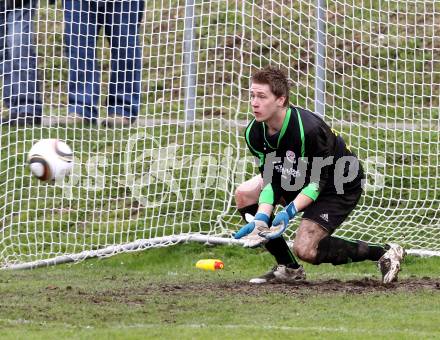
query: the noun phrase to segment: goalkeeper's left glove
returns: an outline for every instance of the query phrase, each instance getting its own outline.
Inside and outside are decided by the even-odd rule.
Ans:
[[[280,237],[286,229],[290,220],[294,218],[297,213],[297,210],[293,202],[291,202],[280,212],[276,215],[273,221],[269,233],[260,233],[260,236],[264,236],[267,239],[272,239]]]

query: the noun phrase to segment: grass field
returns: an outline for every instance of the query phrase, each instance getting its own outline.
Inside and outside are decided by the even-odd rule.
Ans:
[[[266,252],[227,246],[208,247],[197,244],[187,244],[135,253],[125,254],[102,260],[90,260],[74,265],[64,265],[29,271],[3,271],[0,278],[0,323],[2,338],[11,339],[108,338],[135,339],[139,338],[227,339],[284,338],[307,339],[314,338],[361,339],[431,339],[440,337],[438,322],[440,315],[440,259],[407,257],[398,283],[382,286],[374,263],[351,264],[335,267],[328,265],[315,266],[305,265],[309,282],[292,285],[274,284],[255,286],[246,283],[249,278],[262,273],[272,265],[272,258]],[[214,272],[201,271],[193,265],[201,258],[221,258],[225,263],[225,270]]]
[[[311,1],[195,1],[196,111],[197,125],[176,124],[185,119],[184,40],[185,2],[178,0],[148,0],[140,34],[143,52],[141,119],[154,119],[156,125],[117,130],[56,123],[34,128],[0,127],[0,266],[91,250],[142,239],[193,232],[227,236],[242,224],[232,199],[235,187],[256,172],[252,158],[246,153],[242,129],[230,123],[249,120],[248,79],[254,69],[270,63],[284,66],[294,82],[291,102],[314,111],[315,57],[315,6]],[[247,283],[249,279],[264,272],[273,265],[271,257],[263,251],[232,247],[185,244],[31,271],[0,271],[0,338],[58,339],[63,338],[211,338],[232,339],[271,338],[404,339],[440,338],[440,258],[406,258],[399,283],[383,286],[374,263],[351,264],[337,267],[305,265],[309,281],[292,285],[273,284],[255,287]],[[440,135],[439,131],[440,66],[438,17],[440,1],[394,1],[358,0],[327,2],[326,73],[326,121],[341,134],[363,162],[370,184],[380,184],[365,195],[349,221],[338,231],[339,235],[378,242],[396,241],[411,248],[438,250],[440,207]],[[45,119],[63,117],[67,114],[68,92],[68,63],[63,48],[62,0],[52,7],[42,0],[36,18],[39,68],[42,79]],[[33,143],[42,138],[60,138],[74,149],[75,165],[72,177],[54,185],[41,183],[30,175],[25,156]],[[110,69],[110,45],[102,36],[98,42],[98,68],[102,71],[100,117],[105,119]],[[227,269],[213,273],[195,269],[196,260],[210,257],[224,260]],[[8,115],[4,102],[0,102],[0,115]]]

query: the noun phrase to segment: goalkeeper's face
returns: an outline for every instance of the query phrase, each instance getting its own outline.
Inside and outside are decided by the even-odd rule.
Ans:
[[[267,84],[252,83],[250,91],[251,105],[254,117],[257,122],[265,122],[270,120],[276,116],[284,110],[285,96],[277,97],[272,93],[269,85]]]

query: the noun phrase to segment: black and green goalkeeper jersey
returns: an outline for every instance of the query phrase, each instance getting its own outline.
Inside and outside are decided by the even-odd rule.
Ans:
[[[264,186],[259,203],[268,203],[274,205],[282,197],[289,201],[293,200],[300,192],[316,201],[322,192],[332,192],[340,194],[346,191],[360,190],[364,176],[362,168],[354,153],[349,150],[341,136],[331,130],[329,126],[318,116],[307,110],[291,106],[287,111],[281,130],[273,136],[268,136],[267,127],[264,123],[251,120],[245,131],[246,142],[252,154],[258,158],[259,168],[264,180]],[[321,167],[315,165],[320,163],[327,164]],[[323,163],[319,160],[327,160]]]

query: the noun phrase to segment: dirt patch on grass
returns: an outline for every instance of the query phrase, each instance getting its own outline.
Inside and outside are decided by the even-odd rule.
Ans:
[[[147,303],[163,303],[160,296],[168,298],[186,296],[214,296],[218,298],[235,296],[242,297],[258,297],[275,294],[301,298],[313,295],[344,294],[360,295],[377,293],[382,294],[425,291],[435,291],[440,293],[440,278],[410,278],[386,285],[382,284],[379,279],[366,278],[356,280],[342,281],[337,279],[327,280],[303,281],[290,284],[281,283],[253,284],[246,281],[208,282],[166,283],[148,283],[140,282],[123,287],[116,285],[114,289],[109,289],[94,291],[87,291],[70,287],[55,290],[51,287],[45,288],[49,298],[55,298],[59,296],[71,296],[75,301],[86,300],[94,304],[105,304],[122,303],[132,305],[143,305]]]
[[[440,279],[426,278],[414,278],[406,279],[386,285],[377,280],[369,278],[358,280],[343,281],[337,280],[304,281],[291,284],[277,283],[273,283],[257,285],[242,281],[238,281],[218,284],[219,283],[194,283],[182,285],[170,284],[151,284],[145,289],[150,292],[157,291],[173,294],[192,293],[192,292],[200,294],[214,292],[220,296],[233,294],[248,295],[258,295],[263,294],[276,293],[292,295],[338,293],[361,294],[379,292],[403,292],[401,291],[414,292],[424,290],[440,291]]]

